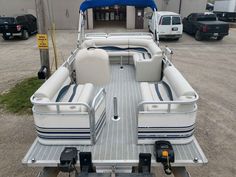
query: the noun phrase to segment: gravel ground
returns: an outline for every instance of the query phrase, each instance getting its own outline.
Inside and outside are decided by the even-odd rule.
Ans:
[[[209,164],[203,167],[191,168],[187,168],[193,177],[231,177],[236,175],[236,154],[235,150],[236,144],[236,66],[236,29],[230,31],[230,35],[222,41],[209,41],[197,42],[191,36],[184,34],[183,38],[178,41],[162,41],[161,46],[167,45],[174,50],[173,62],[200,95],[198,116],[197,123],[197,129],[195,134],[209,161]],[[20,163],[22,159],[36,136],[34,132],[32,116],[19,116],[10,114],[0,110],[0,177],[32,177],[36,175],[40,169],[36,168],[27,168]],[[40,65],[39,54],[36,44],[35,37],[31,37],[28,41],[15,40],[6,42],[0,39],[0,92],[6,91],[22,79],[36,75]],[[75,46],[76,35],[75,31],[57,31],[57,42],[59,59],[59,63],[63,62]],[[162,175],[159,169],[156,176]]]

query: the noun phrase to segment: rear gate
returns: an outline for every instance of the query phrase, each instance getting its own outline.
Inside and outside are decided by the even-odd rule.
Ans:
[[[159,24],[159,31],[160,35],[171,35],[182,34],[183,27],[182,25],[181,18],[178,16],[162,16]]]
[[[7,17],[4,17],[0,18],[0,33],[13,33],[17,32],[16,23],[14,18]]]
[[[159,34],[162,35],[168,35],[172,33],[171,31],[172,29],[171,20],[171,16],[162,16],[159,24]]]
[[[0,32],[3,33],[16,33],[17,32],[16,25],[10,24],[0,24]]]
[[[182,34],[183,28],[182,21],[181,23],[181,18],[178,16],[172,16],[172,23],[171,34],[173,35],[178,34]]]
[[[221,33],[227,33],[228,31],[228,29],[225,24],[221,24],[223,25],[207,25],[207,31],[210,32],[214,33],[215,36],[216,34],[216,36]]]

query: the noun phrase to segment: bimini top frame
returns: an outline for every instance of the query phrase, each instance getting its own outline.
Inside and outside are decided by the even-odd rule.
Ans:
[[[77,42],[78,48],[84,39],[84,17],[83,15],[85,11],[91,8],[95,8],[102,7],[119,5],[126,6],[133,6],[141,8],[146,8],[148,7],[152,9],[154,13],[152,14],[155,16],[156,16],[157,8],[157,6],[154,0],[98,0],[86,0],[81,4],[80,9],[79,22],[78,31],[78,35]],[[155,40],[158,41],[159,39],[158,34],[155,34]],[[157,29],[157,25],[154,26],[156,33],[158,33],[156,29]],[[155,18],[154,18],[155,20],[157,19]],[[153,23],[156,24],[156,22]]]

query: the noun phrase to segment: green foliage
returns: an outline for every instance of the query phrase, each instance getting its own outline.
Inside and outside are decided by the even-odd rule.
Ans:
[[[32,105],[30,101],[30,98],[37,89],[42,85],[43,81],[39,80],[36,78],[30,78],[25,80],[24,80],[16,85],[6,93],[0,95],[0,106],[7,110],[7,111],[18,114],[30,114],[31,112]]]

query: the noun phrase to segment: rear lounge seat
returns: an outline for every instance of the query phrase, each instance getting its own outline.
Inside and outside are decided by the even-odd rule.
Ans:
[[[174,66],[168,66],[168,67],[164,69],[164,76],[162,80],[163,81],[152,83],[144,82],[140,83],[142,97],[143,101],[155,101],[159,102],[166,101],[190,101],[196,98],[196,94],[192,87],[189,84],[180,73]],[[150,104],[148,105],[144,105],[144,110],[147,111],[167,111],[168,106],[165,104]],[[181,105],[173,104],[171,108],[176,111],[184,111],[184,110],[188,111],[188,109],[192,109],[194,105]]]
[[[74,103],[81,102],[85,103],[89,105],[91,101],[93,95],[94,88],[93,84],[89,83],[81,84],[71,84],[71,80],[69,76],[69,71],[66,67],[61,67],[35,92],[34,96],[36,100],[36,101],[51,102],[63,102]],[[73,111],[84,112],[88,111],[86,107],[81,105],[77,106],[72,106],[62,105],[64,106],[60,106],[60,111]],[[45,112],[50,111],[56,111],[56,107],[54,106],[37,106],[37,111],[41,111]]]
[[[198,97],[196,93],[193,89],[180,73],[174,66],[167,66],[164,70],[163,75],[164,75],[162,80],[158,82],[144,82],[140,83],[141,93],[142,97],[142,101],[151,102],[157,102],[155,103],[147,104],[143,103],[143,107],[139,107],[138,118],[138,144],[152,144],[158,140],[166,140],[166,138],[173,144],[184,144],[188,143],[193,140],[193,135],[195,126],[196,118],[196,112],[197,108],[196,103]],[[160,104],[165,102],[164,101],[171,103],[169,108],[167,104]],[[174,104],[174,102],[178,102]]]
[[[50,145],[73,144],[91,144],[90,123],[90,111],[85,105],[77,104],[80,102],[86,104],[90,106],[94,95],[94,88],[91,83],[79,84],[73,83],[69,75],[69,71],[66,67],[61,67],[34,93],[32,102],[34,103],[33,111],[35,126],[38,136],[39,142],[43,144]],[[105,116],[98,117],[100,118],[95,120],[95,127],[101,127],[97,129],[99,134],[101,132],[104,124]],[[103,123],[99,126],[98,121]]]
[[[94,85],[99,86],[106,84],[109,80],[109,62],[107,53],[102,50],[89,50],[85,49],[79,51],[75,57],[74,63],[71,64],[75,72],[75,78],[72,80],[68,68],[62,66],[36,91],[31,100],[34,105],[33,110],[34,120],[40,143],[50,145],[83,144],[90,145],[95,143],[101,133],[106,122],[106,106],[104,89],[101,89],[95,96],[95,90]],[[74,79],[76,79],[76,84],[74,80]]]

